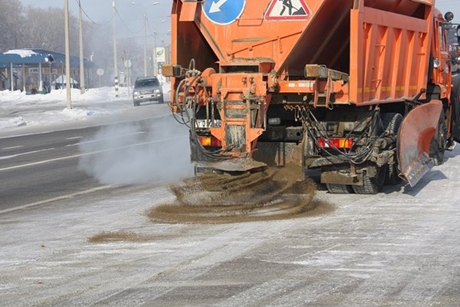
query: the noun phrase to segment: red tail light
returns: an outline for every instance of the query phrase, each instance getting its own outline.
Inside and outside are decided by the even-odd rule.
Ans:
[[[331,148],[333,147],[341,149],[351,149],[353,145],[353,140],[350,138],[328,138],[330,139],[318,138],[318,143],[321,148]]]
[[[221,141],[216,138],[212,136],[200,136],[199,139],[199,141],[201,145],[209,147],[209,146],[216,147],[220,147],[222,146]]]

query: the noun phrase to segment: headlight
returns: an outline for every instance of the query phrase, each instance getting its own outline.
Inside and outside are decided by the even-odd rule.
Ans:
[[[140,93],[141,92],[135,91],[134,90],[133,95],[138,96]]]
[[[155,89],[154,93],[155,92],[156,93],[160,93],[160,89]]]

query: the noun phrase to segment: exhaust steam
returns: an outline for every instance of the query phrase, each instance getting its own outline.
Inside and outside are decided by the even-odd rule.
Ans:
[[[79,162],[79,169],[96,179],[102,184],[139,184],[156,182],[161,183],[173,182],[193,175],[193,166],[190,162],[190,152],[188,136],[188,130],[184,125],[179,125],[168,117],[154,119],[153,124],[148,123],[128,124],[121,124],[102,128],[92,138],[83,140],[78,146],[82,155]]]

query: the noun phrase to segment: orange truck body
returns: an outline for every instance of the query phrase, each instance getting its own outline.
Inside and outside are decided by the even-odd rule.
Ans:
[[[331,192],[375,193],[380,191],[383,181],[397,181],[398,177],[413,185],[432,167],[433,157],[440,157],[456,138],[458,91],[454,90],[448,46],[443,26],[447,22],[434,6],[434,0],[218,0],[173,0],[172,13],[171,65],[163,67],[164,74],[172,77],[171,110],[190,119],[192,159],[197,165],[227,171],[247,170],[260,167],[260,163],[281,165],[293,160],[304,168],[320,169],[321,179]]]

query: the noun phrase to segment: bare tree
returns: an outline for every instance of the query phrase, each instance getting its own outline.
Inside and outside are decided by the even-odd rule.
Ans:
[[[54,8],[50,7],[46,9],[37,8],[29,6],[25,11],[26,27],[27,27],[24,34],[24,40],[29,45],[23,47],[36,48],[42,48],[57,52],[64,53],[65,49],[64,16],[64,10],[60,8]],[[78,19],[74,16],[70,14],[69,25],[71,54],[78,56],[79,44]],[[84,21],[83,25],[85,41],[91,40],[93,25]],[[85,54],[88,54],[88,47],[84,46],[86,51]]]
[[[32,6],[23,7],[19,0],[0,0],[0,53],[13,49],[29,48],[38,49],[43,49],[61,53],[65,53],[65,44],[64,9],[51,7],[45,9]],[[109,85],[113,82],[113,51],[112,30],[110,25],[101,25],[83,20],[84,57],[93,59],[97,66],[104,69],[105,73],[102,79],[104,84]],[[124,60],[130,60],[132,65],[130,70],[132,79],[143,75],[143,46],[137,41],[136,37],[117,39],[119,71],[128,74],[128,69],[124,67]],[[69,20],[71,55],[79,56],[79,27],[78,18],[71,14]],[[151,54],[152,47],[148,46],[149,54]],[[147,60],[151,63],[151,57]]]
[[[0,34],[0,52],[4,52],[11,49],[21,48],[24,42],[23,37],[23,27],[25,19],[22,13],[23,9],[21,4],[19,0],[0,0]]]

